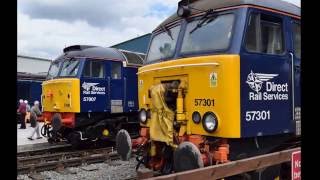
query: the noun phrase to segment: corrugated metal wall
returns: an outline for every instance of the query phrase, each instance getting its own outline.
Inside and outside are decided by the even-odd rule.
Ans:
[[[22,72],[31,73],[35,74],[43,72],[47,72],[49,69],[51,61],[47,60],[42,60],[35,58],[29,57],[31,58],[18,56],[17,59],[17,72]]]
[[[123,42],[112,46],[111,47],[120,49],[124,49],[125,50],[138,52],[145,53],[147,52],[148,47],[151,36],[151,33],[140,36],[136,38]]]

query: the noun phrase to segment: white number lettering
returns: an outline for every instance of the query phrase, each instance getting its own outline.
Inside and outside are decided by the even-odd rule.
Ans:
[[[253,121],[258,120],[256,121],[263,120],[269,120],[271,115],[270,111],[246,111],[246,121]]]
[[[96,97],[83,97],[83,101],[94,102],[96,99]]]

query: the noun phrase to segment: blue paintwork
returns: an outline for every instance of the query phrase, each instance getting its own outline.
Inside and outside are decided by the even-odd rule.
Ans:
[[[80,79],[80,106],[81,112],[107,112],[111,113],[111,100],[122,100],[123,111],[124,113],[138,110],[137,83],[137,67],[123,67],[123,63],[121,61],[99,60],[99,61],[104,63],[105,73],[103,78],[99,78],[85,77],[81,76],[85,63],[89,62],[88,59],[82,59],[81,61],[79,77]],[[83,83],[99,83],[95,85],[100,88],[104,88],[104,94],[91,94],[89,95],[84,93]],[[111,79],[111,68],[113,64],[121,64],[121,79]],[[92,97],[96,99],[93,101],[85,101],[85,97]],[[128,107],[128,102],[133,100],[133,103],[129,103],[131,107]]]
[[[136,73],[137,73],[137,69],[136,68],[128,67],[126,68],[122,68],[124,69],[125,79],[125,88],[124,88],[126,91],[124,98],[125,103],[126,102],[124,110],[126,112],[131,112],[138,111],[138,95],[137,97],[138,92],[138,88],[137,84],[138,80]],[[130,100],[132,102],[133,100],[133,105],[131,102],[130,104]]]
[[[36,100],[40,102],[41,101],[42,85],[41,87],[42,81],[24,80],[17,80],[17,103],[19,99],[28,100],[29,104],[32,105],[35,100],[36,102]]]
[[[283,55],[272,55],[257,53],[247,52],[244,45],[245,34],[243,38],[240,56],[241,61],[240,66],[241,111],[241,137],[250,137],[264,135],[270,135],[293,132],[295,131],[292,113],[292,99],[291,60],[289,52],[292,52],[291,29],[289,17],[254,9],[248,9],[248,14],[252,11],[268,14],[282,18],[284,31],[285,51]],[[266,82],[273,82],[277,84],[288,84],[288,91],[284,92],[267,92],[274,94],[280,93],[287,94],[288,98],[287,100],[249,100],[249,93],[252,92],[257,93],[252,90],[246,82],[248,75],[251,71],[254,73],[275,74],[279,75],[263,83],[260,92],[265,93],[266,91]],[[246,111],[270,111],[270,120],[246,121]],[[299,73],[296,77],[296,90],[296,98],[300,97],[300,75]],[[300,107],[300,101],[295,104]],[[247,19],[250,17],[246,15]]]

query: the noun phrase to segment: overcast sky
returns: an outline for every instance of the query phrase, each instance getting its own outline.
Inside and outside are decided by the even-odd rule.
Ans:
[[[18,0],[18,54],[52,59],[61,54],[64,47],[77,44],[106,46],[110,46],[150,32],[167,17],[176,11],[178,0],[86,0]],[[300,0],[286,0],[299,6],[300,6]]]

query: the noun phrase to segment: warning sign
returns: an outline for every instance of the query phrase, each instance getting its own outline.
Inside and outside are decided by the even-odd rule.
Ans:
[[[217,73],[213,72],[211,73],[210,74],[210,79],[209,77],[210,81],[210,87],[217,87]]]
[[[292,178],[290,179],[295,180],[301,180],[301,151],[297,151],[292,153],[291,163],[292,171],[291,176]]]

